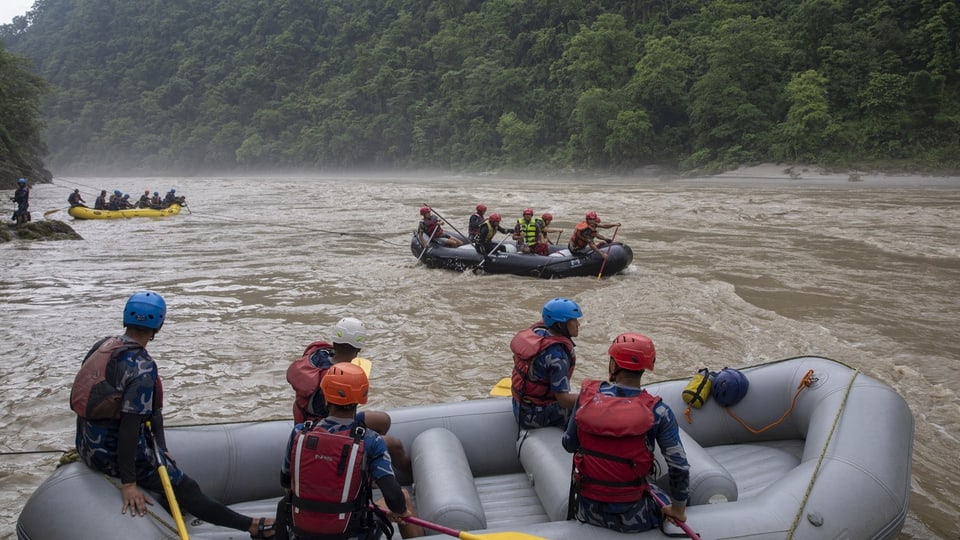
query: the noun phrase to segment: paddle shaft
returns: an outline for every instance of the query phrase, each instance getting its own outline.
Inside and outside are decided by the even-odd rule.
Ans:
[[[460,531],[421,519],[416,517],[411,516],[402,518],[404,522],[415,525],[457,538],[464,540],[548,540],[542,537],[516,532],[502,532],[486,534],[475,534],[464,531]],[[386,510],[378,506],[370,505],[370,508],[382,515],[386,516]]]
[[[675,524],[681,528],[692,540],[700,540],[699,535],[695,532],[684,522],[668,518]],[[667,506],[667,502],[661,500],[648,484],[647,484],[645,489],[655,501],[661,509]]]
[[[429,238],[426,244],[424,244],[423,248],[420,255],[418,257],[417,261],[419,262],[429,247],[430,242],[432,242],[434,235],[438,232],[436,231],[440,230],[438,226],[434,230],[429,237]]]
[[[603,271],[611,250],[612,250],[612,246],[616,236],[619,230],[619,226],[617,226],[609,242],[609,246],[607,252],[607,258],[604,258],[603,263],[602,261],[601,267],[598,274],[598,280],[600,280],[602,276]]]
[[[502,245],[504,241],[511,237],[505,236],[494,248],[490,250],[490,252],[483,256],[483,260],[480,263],[476,268],[476,270],[482,270],[489,257]]]
[[[165,464],[165,459],[158,445],[156,436],[152,429],[152,424],[148,421],[145,425],[150,432],[150,436],[154,452],[157,458],[158,464],[157,468],[165,494],[181,540],[189,540],[189,536],[173,490],[172,484],[167,470]]]

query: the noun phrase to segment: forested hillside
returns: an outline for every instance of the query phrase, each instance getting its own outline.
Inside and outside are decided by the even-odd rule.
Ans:
[[[960,10],[953,0],[40,0],[28,15],[0,28],[0,35],[10,53],[30,57],[52,90],[43,105],[51,167],[141,167],[165,170],[225,170],[265,168],[430,167],[461,169],[537,168],[626,170],[646,164],[676,165],[688,170],[766,161],[952,169],[960,165]]]

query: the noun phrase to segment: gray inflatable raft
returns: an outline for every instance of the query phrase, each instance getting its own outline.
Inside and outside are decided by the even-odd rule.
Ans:
[[[889,386],[837,362],[821,357],[800,357],[742,369],[751,383],[746,397],[727,411],[711,400],[685,418],[681,395],[686,379],[648,385],[647,390],[662,397],[677,413],[691,466],[691,496],[687,524],[703,538],[839,538],[880,539],[897,537],[906,517],[910,483],[914,419],[904,400]],[[391,434],[402,438],[414,462],[414,491],[418,515],[431,522],[477,534],[511,531],[557,540],[618,539],[624,535],[566,519],[572,457],[560,447],[561,430],[553,428],[528,431],[519,439],[508,398],[489,399],[393,409]],[[272,515],[281,492],[278,473],[292,422],[268,422],[169,428],[167,442],[179,465],[199,482],[206,493],[249,515]],[[118,482],[76,463],[56,469],[28,500],[17,522],[18,539],[31,540],[86,538],[178,539],[173,520],[158,504],[145,519],[120,514],[121,499]],[[246,534],[205,524],[186,515],[189,536],[197,540],[246,538]],[[630,537],[649,539],[665,537],[658,529]],[[797,394],[800,383],[811,369],[811,385]],[[782,422],[759,433],[754,432],[779,420],[790,409]],[[666,486],[665,476],[655,480]]]

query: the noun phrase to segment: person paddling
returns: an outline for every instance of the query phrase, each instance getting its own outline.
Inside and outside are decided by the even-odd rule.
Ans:
[[[591,251],[598,253],[603,259],[607,259],[607,254],[601,250],[596,241],[607,241],[609,240],[598,232],[597,228],[607,228],[620,227],[620,223],[601,224],[601,221],[596,212],[590,211],[585,214],[585,220],[577,225],[574,230],[568,243],[568,247],[572,254],[580,256],[590,255]]]

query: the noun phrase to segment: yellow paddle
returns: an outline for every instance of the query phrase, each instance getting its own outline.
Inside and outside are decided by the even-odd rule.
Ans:
[[[612,251],[612,246],[620,227],[617,226],[609,242],[609,246],[607,252],[607,256],[609,256],[611,249]],[[597,278],[599,281],[602,277],[602,274],[608,258],[604,258]]]
[[[495,386],[491,389],[490,394],[491,396],[502,397],[508,397],[512,395],[511,386],[511,377],[504,377],[497,382]]]
[[[360,357],[356,357],[350,362],[353,364],[361,367],[367,376],[369,378],[372,365],[370,360]]]
[[[475,534],[463,531],[459,531],[415,517],[406,517],[402,521],[416,525],[444,534],[464,540],[549,540],[545,538],[524,533],[516,532],[502,532],[482,534]],[[383,514],[387,511],[379,507],[374,507],[379,513]]]
[[[57,209],[52,209],[44,212],[43,216],[46,217],[63,209],[59,208],[55,208]]]
[[[165,465],[165,459],[157,443],[157,439],[152,430],[151,422],[147,421],[146,424],[147,429],[151,431],[151,436],[154,452],[156,454],[158,463],[158,471],[171,512],[176,524],[178,533],[181,540],[189,540],[189,536],[175,496],[170,478]]]

